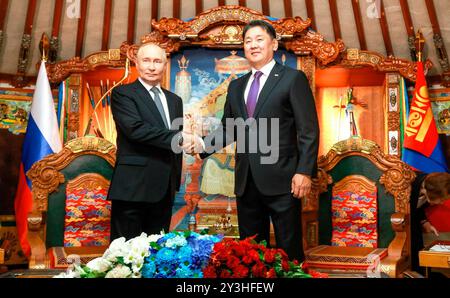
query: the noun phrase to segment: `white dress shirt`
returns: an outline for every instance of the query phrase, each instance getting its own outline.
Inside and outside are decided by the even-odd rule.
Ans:
[[[168,106],[167,99],[162,89],[161,88],[160,84],[157,84],[156,86],[159,90],[160,91],[159,96],[161,100],[161,102],[163,106],[164,112],[166,119],[170,129],[171,124],[171,120],[170,118]],[[140,78],[138,78],[139,80],[145,88],[149,92],[152,99],[154,100],[154,95],[153,91],[149,90],[154,87],[153,86],[146,83]]]
[[[260,72],[261,70],[262,74],[259,80],[259,86],[258,97],[264,85],[267,80],[270,73],[275,65],[275,61],[273,58],[271,61],[264,66],[259,70]],[[254,75],[258,70],[254,68],[252,68],[252,74],[249,79],[247,83],[247,85],[244,94],[245,103],[247,103],[248,96],[250,89],[252,83],[254,79]]]

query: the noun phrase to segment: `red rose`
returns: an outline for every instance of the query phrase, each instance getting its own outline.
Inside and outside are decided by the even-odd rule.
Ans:
[[[231,273],[227,270],[222,270],[220,273],[220,278],[231,278]]]
[[[289,271],[289,264],[287,260],[282,260],[282,267],[284,271]]]
[[[203,274],[204,278],[217,278],[217,275],[214,267],[210,265],[207,266],[207,267],[203,269]]]
[[[258,277],[262,278],[266,277],[267,273],[267,270],[264,264],[259,262],[252,266],[252,273],[253,277]]]
[[[259,253],[255,250],[250,250],[249,252],[248,250],[248,255],[251,259],[255,261],[255,262],[260,261],[260,257]]]
[[[267,272],[266,277],[267,278],[276,278],[276,273],[274,268],[272,268]]]
[[[234,267],[233,274],[232,278],[243,278],[248,277],[248,275],[249,269],[246,267],[242,265],[240,265],[235,268]]]
[[[276,253],[274,250],[270,249],[271,250],[266,250],[264,254],[264,261],[271,264],[272,263],[275,261],[275,257]]]
[[[236,267],[240,264],[240,260],[237,257],[233,256],[229,256],[226,262],[227,267],[231,269],[235,268]]]

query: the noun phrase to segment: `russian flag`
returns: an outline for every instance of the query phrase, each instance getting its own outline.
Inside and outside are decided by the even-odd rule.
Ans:
[[[403,160],[415,169],[426,173],[437,172],[448,172],[447,164],[438,135],[437,129],[432,111],[426,82],[422,62],[417,62],[417,77],[413,99],[411,103],[407,126],[405,127],[404,142]]]
[[[27,239],[28,226],[27,221],[28,215],[32,210],[32,205],[31,182],[26,176],[27,171],[31,168],[33,164],[50,154],[58,152],[62,149],[54,103],[44,61],[42,61],[37,79],[36,87],[34,93],[25,137],[22,150],[22,154],[19,175],[19,181],[15,199],[15,214],[19,240],[24,253],[28,258],[31,254],[31,249]]]

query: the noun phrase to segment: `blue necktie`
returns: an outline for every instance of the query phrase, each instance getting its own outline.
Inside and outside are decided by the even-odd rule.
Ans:
[[[150,90],[153,92],[154,96],[154,98],[153,98],[156,105],[161,116],[166,127],[167,128],[169,128],[165,114],[164,110],[159,94],[160,91],[159,90],[156,86],[153,86]]]
[[[254,79],[251,85],[247,100],[247,109],[248,115],[249,117],[253,117],[257,101],[260,85],[259,79],[263,73],[261,71],[257,71],[254,75]]]

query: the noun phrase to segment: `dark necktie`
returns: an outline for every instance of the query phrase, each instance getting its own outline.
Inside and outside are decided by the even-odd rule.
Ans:
[[[253,117],[257,101],[260,85],[259,79],[263,73],[261,71],[257,71],[254,75],[254,79],[252,83],[248,94],[247,103],[247,109],[248,115],[249,117]]]
[[[154,96],[154,98],[153,98],[156,105],[161,116],[166,127],[169,128],[164,110],[159,94],[160,93],[159,89],[155,86],[153,86],[150,90],[153,92]]]

